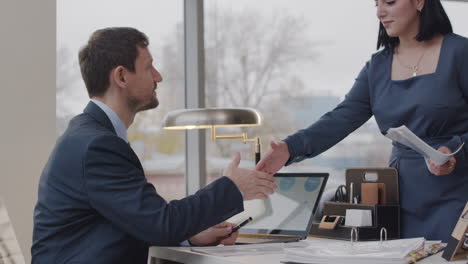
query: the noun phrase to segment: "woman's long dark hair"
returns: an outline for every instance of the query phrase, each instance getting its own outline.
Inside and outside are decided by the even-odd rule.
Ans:
[[[441,0],[425,0],[425,4],[420,13],[420,23],[419,32],[416,37],[416,40],[423,41],[432,39],[435,35],[440,34],[444,35],[453,32],[452,26],[450,21],[440,1]],[[377,49],[383,47],[387,49],[392,50],[399,44],[399,37],[390,37],[387,33],[381,22],[379,22],[379,29],[377,45]]]

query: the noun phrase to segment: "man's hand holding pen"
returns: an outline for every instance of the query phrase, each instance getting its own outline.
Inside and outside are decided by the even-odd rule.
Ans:
[[[244,226],[248,223],[253,220],[252,217],[249,217],[249,218],[245,220],[241,223],[238,225],[234,227],[233,228],[230,234],[229,233],[230,237],[232,234],[237,232],[240,228]]]
[[[190,238],[189,241],[193,246],[215,246],[220,244],[223,245],[234,245],[236,240],[238,236],[238,232],[232,230],[238,226],[234,224],[226,222],[221,223],[216,225],[205,230]]]

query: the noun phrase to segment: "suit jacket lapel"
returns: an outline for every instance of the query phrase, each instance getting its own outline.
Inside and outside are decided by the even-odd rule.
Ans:
[[[128,144],[130,149],[131,154],[133,154],[131,158],[132,158],[141,170],[144,170],[140,161],[138,157],[134,151],[131,147],[130,144]]]

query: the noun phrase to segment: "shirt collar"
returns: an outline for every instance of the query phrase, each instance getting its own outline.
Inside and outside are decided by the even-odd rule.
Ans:
[[[104,103],[100,101],[95,99],[91,99],[92,102],[102,109],[110,120],[118,137],[119,137],[128,143],[127,132],[127,130],[123,122],[111,108]]]

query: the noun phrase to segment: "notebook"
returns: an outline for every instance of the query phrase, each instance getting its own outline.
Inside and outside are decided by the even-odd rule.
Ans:
[[[240,234],[237,240],[236,244],[266,243],[283,242],[292,242],[307,238],[312,225],[313,217],[328,179],[328,173],[277,173],[274,177],[278,187],[272,195],[266,200],[254,200],[244,202],[244,211],[228,220],[229,222],[240,223],[251,216],[253,220],[239,230]]]

